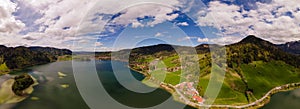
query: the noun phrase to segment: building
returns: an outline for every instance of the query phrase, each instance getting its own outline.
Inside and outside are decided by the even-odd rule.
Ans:
[[[199,103],[203,103],[204,101],[202,97],[200,96],[198,96],[194,95],[193,98],[193,100],[197,101]]]

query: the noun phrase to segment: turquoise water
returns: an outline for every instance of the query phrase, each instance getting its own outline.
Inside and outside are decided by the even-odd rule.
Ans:
[[[71,61],[66,61],[64,62],[56,62],[44,65],[37,66],[30,68],[29,73],[39,80],[40,85],[36,86],[34,92],[25,100],[21,102],[14,105],[13,109],[89,109],[88,103],[85,102],[81,96],[75,82],[74,77]],[[157,89],[152,92],[148,93],[136,93],[129,90],[122,86],[116,79],[112,70],[111,63],[110,61],[96,61],[95,63],[98,76],[106,92],[96,92],[92,89],[99,86],[96,84],[87,84],[87,89],[96,96],[103,97],[104,101],[108,101],[108,99],[104,97],[108,95],[110,96],[109,100],[114,101],[118,103],[118,105],[114,105],[114,103],[102,102],[96,100],[92,101],[99,104],[99,109],[120,109],[120,105],[125,106],[128,108],[147,108],[158,105],[165,102],[168,98],[172,99],[171,94],[161,89]],[[130,80],[125,75],[122,79],[122,74],[121,75],[121,81],[126,83],[126,84],[136,88],[148,89],[152,88],[145,85],[141,86],[137,85],[136,81]],[[174,109],[175,108],[177,109],[185,107],[185,105],[175,101],[170,100],[168,105],[159,107],[160,108],[168,109],[170,108]],[[82,61],[83,62],[76,62],[76,64],[82,66],[81,70],[84,75],[89,75],[91,69],[85,69],[88,64]],[[123,71],[124,69],[128,69],[125,63],[121,62],[113,61],[117,66],[117,70]],[[129,72],[140,82],[144,77],[143,75],[134,71]],[[62,72],[68,75],[63,78],[59,78],[57,72]],[[69,88],[62,88],[60,85],[63,84],[69,84]],[[40,100],[31,100],[30,97],[38,97]],[[125,74],[127,72],[119,72]]]

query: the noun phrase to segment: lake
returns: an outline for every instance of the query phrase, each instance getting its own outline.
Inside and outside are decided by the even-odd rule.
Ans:
[[[141,85],[141,80],[143,80],[144,76],[137,72],[130,70],[131,75],[136,79],[134,80],[121,75],[128,73],[124,70],[129,70],[125,62],[111,61],[87,61],[83,61],[73,62],[80,67],[80,74],[75,75],[77,76],[81,74],[85,80],[82,82],[77,84],[81,84],[85,85],[86,90],[95,97],[95,98],[100,95],[101,99],[96,99],[91,101],[87,100],[84,100],[80,94],[75,82],[71,61],[65,61],[63,62],[56,62],[44,65],[41,65],[29,68],[28,72],[38,80],[39,83],[40,84],[34,87],[34,92],[25,100],[19,103],[12,105],[11,108],[16,109],[88,109],[96,103],[98,109],[120,109],[120,107],[125,108],[168,108],[179,109],[184,107],[187,109],[192,107],[187,107],[183,104],[173,100],[171,94],[161,89],[152,88],[145,85]],[[137,93],[129,90],[121,85],[117,80],[113,72],[111,62],[118,67],[114,67],[114,71],[115,70],[121,71],[118,79],[130,87],[139,89],[144,90],[153,90],[152,92],[146,93]],[[98,84],[88,83],[84,84],[83,82],[91,80],[88,78],[84,78],[86,76],[93,75],[90,68],[91,62],[96,66],[97,74],[101,82],[102,86],[98,86]],[[61,72],[67,75],[66,77],[62,78],[58,76],[57,72]],[[101,87],[105,89],[104,91],[96,91],[96,87]],[[66,88],[62,88],[61,84],[66,84],[70,86]],[[168,105],[163,105],[156,107],[152,107],[163,103]],[[37,97],[39,100],[32,100],[31,97]],[[88,105],[90,103],[93,105]],[[84,102],[88,101],[88,103]]]
[[[295,89],[295,90],[284,92],[277,93],[272,96],[270,102],[263,107],[263,109],[299,109],[300,107],[300,89]]]
[[[79,70],[78,74],[75,76],[83,76],[75,79],[84,79],[81,82],[76,84],[72,67],[72,61],[65,61],[63,62],[58,62],[32,67],[24,71],[28,72],[39,81],[39,85],[34,87],[34,92],[25,100],[19,103],[2,107],[4,109],[10,108],[15,109],[89,109],[91,105],[100,109],[140,108],[173,109],[178,109],[183,108],[187,109],[192,108],[173,100],[171,94],[163,90],[154,88],[141,84],[141,80],[145,77],[139,73],[128,69],[127,64],[128,63],[116,61],[93,61],[87,62],[84,61],[74,62],[77,66]],[[300,89],[291,91],[278,93],[272,96],[270,103],[263,107],[263,109],[298,109],[300,106]],[[80,84],[86,86],[85,88],[91,95],[97,97],[98,95],[102,99],[96,99],[91,101],[82,97],[76,86]],[[84,83],[88,81],[95,81],[85,77],[93,76],[91,64],[96,66],[95,70],[102,85],[96,83]],[[123,86],[118,81],[119,80],[131,88],[141,90],[154,90],[147,93],[138,93],[129,90]],[[59,79],[57,72],[62,72],[68,76]],[[118,76],[118,80],[115,75],[112,68],[112,63],[114,63],[114,71],[117,70]],[[61,87],[61,84],[69,84],[68,88]],[[134,80],[128,77],[128,73],[134,77]],[[32,100],[31,97],[37,97],[39,100]],[[95,90],[99,87],[103,89],[99,91]],[[129,73],[125,70],[130,70]],[[13,75],[19,74],[17,72]],[[88,103],[84,102],[88,100]],[[165,105],[158,105],[163,104]]]

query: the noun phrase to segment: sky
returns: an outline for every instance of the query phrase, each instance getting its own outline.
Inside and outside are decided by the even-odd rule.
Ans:
[[[113,51],[117,50],[159,44],[169,44],[189,46],[194,46],[205,43],[221,44],[222,45],[236,43],[248,35],[255,35],[271,42],[277,44],[300,40],[300,7],[299,0],[217,0],[121,0],[57,0],[1,0],[0,7],[0,44],[11,47],[20,46],[44,46],[70,49],[74,51]]]

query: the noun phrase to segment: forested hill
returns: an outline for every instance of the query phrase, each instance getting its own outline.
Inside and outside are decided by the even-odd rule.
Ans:
[[[271,42],[264,40],[254,36],[250,35],[241,41],[237,43],[229,45],[227,45],[227,57],[229,67],[230,65],[235,63],[236,64],[246,63],[246,64],[250,63],[254,61],[261,61],[268,62],[274,60],[283,61],[286,63],[296,67],[300,67],[300,57],[294,54],[293,54],[286,52],[280,48],[276,45],[271,43]]]
[[[213,74],[211,73],[212,69],[217,69],[225,64],[212,65],[212,62],[224,62],[225,59],[227,64],[226,68],[226,72],[222,87],[219,94],[214,103],[224,105],[248,104],[254,102],[258,99],[262,98],[269,91],[273,88],[281,85],[299,82],[300,72],[300,59],[299,55],[293,54],[285,51],[277,45],[257,37],[250,35],[239,42],[221,47],[221,49],[212,50],[220,45],[213,44],[203,44],[195,47],[198,57],[198,59],[193,55],[187,56],[182,58],[177,54],[176,49],[180,52],[184,52],[188,50],[187,48],[194,48],[188,47],[167,45],[163,44],[136,48],[131,51],[129,62],[131,68],[141,72],[147,72],[147,74],[151,76],[149,80],[153,78],[160,78],[160,75],[165,75],[163,82],[174,85],[179,84],[181,80],[188,80],[194,72],[198,72],[196,68],[197,66],[192,66],[192,64],[181,64],[181,60],[199,60],[199,70],[200,68],[199,82],[196,87],[200,95],[204,95]],[[160,69],[151,71],[151,61],[158,59],[162,61],[166,67],[166,72]],[[220,56],[212,61],[214,55],[225,51],[226,48],[226,57]],[[189,72],[189,76],[182,76],[182,67],[187,72]]]
[[[72,51],[65,49],[61,49],[46,47],[25,47],[21,46],[17,47],[8,47],[1,45],[0,46],[0,72],[6,72],[2,70],[15,69],[19,69],[35,65],[49,63],[57,60],[58,56],[65,55],[71,55],[72,53]]]
[[[51,47],[41,47],[35,46],[33,47],[29,47],[30,50],[43,52],[43,53],[59,56],[64,55],[68,54],[66,55],[71,55],[72,53],[73,52],[67,49],[59,49]]]
[[[252,35],[250,35],[245,38],[239,42],[234,44],[226,45],[227,63],[228,67],[234,67],[233,64],[236,65],[247,64],[256,61],[262,61],[266,62],[275,61],[282,61],[288,64],[299,68],[300,66],[300,57],[295,54],[293,54],[284,50],[276,45],[270,42],[257,37]],[[179,49],[184,51],[184,50],[189,47],[179,46],[175,46],[163,44],[159,44],[161,45],[156,45],[144,47],[136,48],[131,51],[131,55],[130,62],[131,64],[144,65],[150,59],[164,57],[171,57],[175,55],[176,55],[176,51],[173,49]],[[195,48],[198,54],[206,54],[209,56],[210,51],[210,47],[214,46],[218,46],[220,45],[212,44],[204,44],[200,45],[195,47]]]

